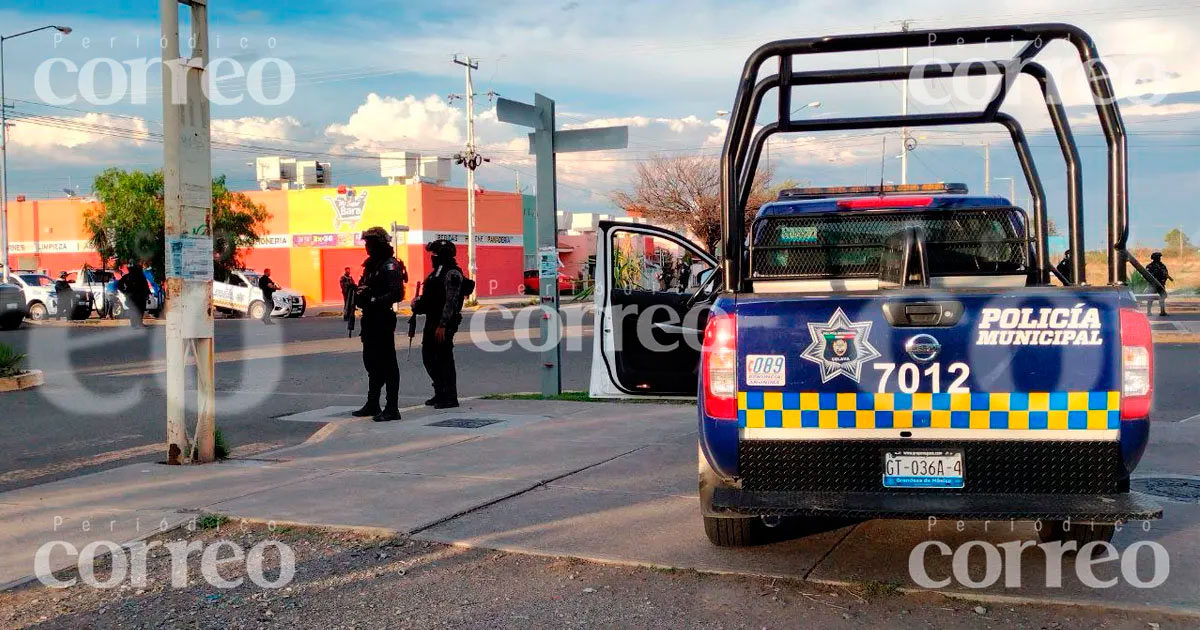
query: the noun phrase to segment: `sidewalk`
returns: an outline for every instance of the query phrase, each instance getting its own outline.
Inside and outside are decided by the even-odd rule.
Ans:
[[[305,444],[222,464],[182,467],[140,464],[0,494],[0,585],[18,582],[32,574],[34,552],[45,542],[64,539],[79,548],[92,540],[132,541],[186,521],[199,512],[218,512],[234,518],[401,533],[429,541],[539,555],[566,556],[611,563],[805,579],[838,584],[898,582],[909,587],[907,555],[917,542],[936,537],[955,547],[968,540],[1004,541],[1033,538],[1032,526],[967,523],[962,532],[949,521],[929,532],[925,521],[871,521],[835,526],[826,531],[753,548],[721,549],[706,542],[697,505],[695,407],[687,405],[478,400],[454,410],[407,409],[404,421],[382,424],[349,420],[347,406],[302,413],[298,421],[334,420]],[[1171,555],[1169,580],[1157,589],[1135,589],[1123,581],[1109,589],[1089,589],[1077,583],[1070,558],[1064,564],[1062,588],[1046,588],[1044,557],[1035,550],[1026,552],[1020,571],[1022,588],[1004,589],[1004,579],[988,589],[947,588],[970,599],[1045,601],[1200,613],[1200,505],[1172,503],[1148,533],[1133,525],[1117,535],[1118,549],[1146,539],[1161,542]],[[927,554],[930,576],[950,576],[950,557]],[[1120,572],[1114,562],[1095,567],[1101,579]],[[1150,579],[1149,553],[1138,555],[1142,579]],[[1179,443],[1189,438],[1163,430],[1160,439]],[[1160,473],[1197,474],[1197,470],[1169,470],[1163,459]],[[74,564],[59,557],[56,566]]]

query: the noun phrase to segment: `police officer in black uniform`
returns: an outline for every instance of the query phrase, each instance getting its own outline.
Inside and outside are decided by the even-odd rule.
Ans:
[[[453,355],[453,337],[461,321],[461,310],[465,296],[464,287],[464,276],[455,259],[456,247],[453,242],[443,239],[438,239],[428,244],[425,250],[431,253],[433,269],[424,282],[424,292],[413,306],[414,312],[426,315],[422,339],[422,357],[424,365],[432,381],[435,395],[424,403],[437,409],[458,407],[455,365]]]
[[[396,314],[392,306],[404,299],[404,283],[408,280],[404,264],[395,258],[389,235],[383,227],[372,227],[361,234],[368,256],[363,265],[363,274],[356,289],[355,304],[362,312],[360,335],[363,347],[363,361],[369,377],[368,400],[362,408],[351,414],[357,417],[372,417],[375,422],[399,420],[398,401],[399,373],[395,348]],[[381,409],[379,402],[381,390],[386,386],[386,405]]]

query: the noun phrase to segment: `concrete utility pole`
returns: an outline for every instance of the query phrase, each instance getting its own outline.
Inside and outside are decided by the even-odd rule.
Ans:
[[[475,230],[476,218],[475,210],[476,196],[475,171],[482,161],[476,150],[474,131],[474,122],[475,114],[473,104],[474,91],[473,93],[472,70],[479,68],[477,61],[468,56],[462,59],[455,56],[452,62],[464,66],[465,74],[466,91],[464,96],[467,115],[467,141],[466,150],[457,157],[457,161],[465,166],[467,171],[468,207],[468,273],[470,278],[477,278]]]
[[[556,187],[556,154],[560,153],[624,148],[628,146],[628,128],[624,126],[560,131],[555,131],[555,102],[540,94],[535,94],[535,104],[531,105],[503,98],[497,100],[497,117],[499,121],[516,124],[535,129],[530,136],[530,152],[536,157],[536,195],[539,290],[541,306],[548,311],[540,321],[540,338],[546,345],[543,351],[542,396],[549,397],[561,394],[561,318],[559,312]]]
[[[191,460],[209,462],[215,459],[215,404],[212,299],[213,268],[211,155],[210,150],[210,106],[203,90],[209,58],[207,0],[160,0],[163,43],[163,88],[165,220],[167,325],[166,330],[168,463],[178,464]],[[191,346],[195,358],[197,397],[196,445],[189,450],[185,419],[186,349]],[[191,58],[180,58],[179,4],[190,6]]]

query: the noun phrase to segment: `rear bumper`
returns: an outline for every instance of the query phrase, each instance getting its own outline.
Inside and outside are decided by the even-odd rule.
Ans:
[[[1162,508],[1143,495],[1127,492],[1104,495],[1041,494],[886,492],[836,492],[752,491],[726,487],[714,488],[711,508],[714,515],[742,515],[817,516],[854,518],[926,519],[930,517],[972,520],[1069,520],[1080,522],[1109,522],[1156,519],[1162,517]]]

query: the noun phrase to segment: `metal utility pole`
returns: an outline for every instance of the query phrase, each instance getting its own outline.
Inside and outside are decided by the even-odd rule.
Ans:
[[[160,0],[163,45],[163,94],[165,219],[167,324],[166,329],[168,463],[177,464],[190,461],[213,462],[215,442],[215,404],[212,301],[213,266],[211,157],[210,152],[210,106],[204,88],[209,57],[207,0]],[[186,428],[186,349],[191,346],[196,364],[197,409],[196,444],[190,449]],[[180,58],[179,4],[190,6],[191,48],[190,58]]]
[[[555,131],[555,101],[540,94],[535,94],[535,104],[531,105],[503,98],[497,99],[497,120],[532,128],[534,132],[530,136],[530,152],[536,157],[536,213],[540,304],[547,311],[540,321],[540,337],[546,344],[543,354],[542,395],[548,397],[561,395],[561,318],[559,312],[556,194],[556,153],[562,153],[626,148],[628,144],[628,128],[624,126],[560,131]]]
[[[909,128],[907,126],[902,127],[901,158],[901,184],[908,184],[908,162],[909,142]],[[909,89],[907,80],[902,80],[902,115],[907,117],[908,113],[908,101]],[[909,62],[909,53],[907,47],[901,50],[903,55],[902,66],[908,66]],[[901,30],[905,32],[910,31],[911,20],[903,20],[901,23]]]
[[[482,161],[476,150],[474,131],[474,119],[472,70],[477,69],[479,64],[469,56],[461,59],[456,55],[452,62],[464,66],[465,74],[466,91],[464,96],[467,115],[467,141],[466,150],[457,156],[457,161],[465,166],[467,170],[468,250],[468,273],[470,278],[477,278],[475,230],[475,207],[476,197],[475,170]]]
[[[990,143],[984,143],[984,195],[990,194]]]
[[[5,36],[0,36],[0,278],[7,283],[9,279],[9,252],[8,211],[7,202],[9,190],[7,182],[7,145],[8,141],[7,132],[7,104],[5,98],[4,65],[4,41],[48,29],[53,29],[65,35],[72,33],[72,28],[65,26],[48,25]]]

